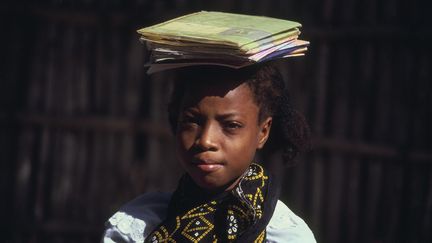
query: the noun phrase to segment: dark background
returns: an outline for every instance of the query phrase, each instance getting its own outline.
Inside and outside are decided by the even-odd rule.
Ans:
[[[123,203],[145,191],[154,190],[172,190],[181,172],[176,162],[166,118],[166,98],[169,92],[169,77],[163,74],[146,77],[144,67],[145,49],[138,41],[135,29],[199,10],[214,10],[271,16],[299,21],[304,25],[302,37],[312,42],[306,57],[285,60],[280,65],[296,105],[306,116],[313,130],[313,150],[300,158],[296,167],[279,169],[284,176],[282,200],[309,224],[319,242],[335,243],[342,242],[432,242],[432,83],[430,8],[421,0],[308,0],[204,1],[182,0],[148,1],[92,0],[10,1],[0,3],[0,144],[1,242],[99,242],[104,221]],[[262,160],[277,163],[277,155]]]

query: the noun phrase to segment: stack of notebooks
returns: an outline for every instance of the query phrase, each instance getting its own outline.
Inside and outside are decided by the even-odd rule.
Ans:
[[[310,42],[298,39],[301,24],[296,22],[268,17],[216,12],[202,11],[180,17],[155,25],[137,30],[141,41],[145,42],[151,53],[148,65],[149,67],[148,74],[168,69],[196,65],[219,65],[234,68],[240,68],[253,64],[281,58],[304,55]]]

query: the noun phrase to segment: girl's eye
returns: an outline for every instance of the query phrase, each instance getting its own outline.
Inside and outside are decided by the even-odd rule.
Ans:
[[[194,117],[188,116],[184,116],[186,117],[182,117],[182,119],[180,121],[181,124],[196,124],[198,123],[198,119]]]
[[[202,119],[200,119],[200,117],[192,115],[186,114],[184,114],[184,115],[180,117],[179,124],[182,129],[190,130],[188,129],[194,129],[202,125]]]
[[[183,119],[183,122],[188,123],[196,123],[197,121],[198,120],[193,117],[187,117]]]
[[[227,121],[224,125],[224,128],[229,131],[234,131],[243,127],[243,125],[237,122],[229,121],[228,123]]]

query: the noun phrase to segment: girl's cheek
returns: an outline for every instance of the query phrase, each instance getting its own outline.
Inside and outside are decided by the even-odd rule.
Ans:
[[[181,131],[180,132],[177,136],[178,144],[180,147],[181,148],[185,150],[188,150],[193,146],[194,142],[195,134],[193,131],[189,130],[183,131],[185,130]]]

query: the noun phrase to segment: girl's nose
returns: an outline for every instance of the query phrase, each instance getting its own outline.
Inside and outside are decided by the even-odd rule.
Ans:
[[[198,147],[205,151],[216,151],[220,148],[217,142],[218,132],[217,126],[214,124],[206,124],[202,129],[200,133],[197,138],[196,143]]]

